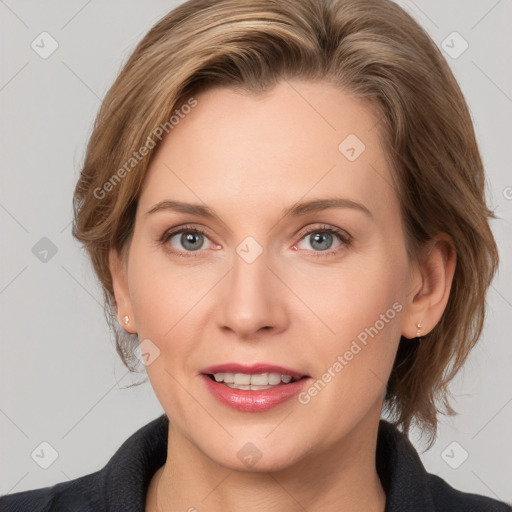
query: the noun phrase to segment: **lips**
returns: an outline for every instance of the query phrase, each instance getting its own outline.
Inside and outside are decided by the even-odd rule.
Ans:
[[[297,370],[276,365],[265,364],[243,365],[235,363],[230,363],[204,368],[201,372],[201,377],[207,389],[218,402],[233,409],[245,412],[264,412],[283,403],[299,393],[305,385],[309,377]]]

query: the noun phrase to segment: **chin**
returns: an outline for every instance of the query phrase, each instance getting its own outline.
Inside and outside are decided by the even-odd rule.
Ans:
[[[202,451],[213,461],[217,464],[231,470],[243,472],[259,473],[281,471],[289,468],[299,461],[304,454],[305,442],[299,439],[295,440],[289,437],[285,440],[277,437],[273,440],[265,439],[269,431],[268,427],[264,433],[259,432],[252,435],[246,431],[240,436],[236,436],[227,443],[215,443],[215,446],[204,447]]]

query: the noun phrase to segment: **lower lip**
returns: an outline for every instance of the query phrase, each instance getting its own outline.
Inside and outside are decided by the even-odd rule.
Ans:
[[[240,390],[231,388],[221,383],[216,382],[206,375],[201,375],[207,388],[210,392],[218,401],[227,406],[234,409],[245,412],[262,412],[273,408],[289,400],[298,394],[302,390],[309,378],[303,378],[297,381],[262,390]]]

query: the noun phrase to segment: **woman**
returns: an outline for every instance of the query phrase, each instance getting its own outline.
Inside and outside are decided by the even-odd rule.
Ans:
[[[292,1],[191,0],[176,8],[155,25],[137,47],[107,95],[99,113],[76,190],[74,235],[86,247],[103,288],[119,354],[129,369],[142,360],[165,414],[131,436],[102,470],[56,486],[1,497],[2,511],[125,510],[153,512],[181,510],[508,511],[510,507],[493,499],[456,491],[440,478],[427,474],[406,435],[413,422],[433,440],[439,412],[452,412],[446,400],[447,385],[463,363],[482,331],[485,295],[498,264],[497,248],[487,221],[493,216],[485,203],[483,170],[467,105],[446,62],[428,36],[403,10],[388,0]],[[394,424],[379,419],[384,407]]]

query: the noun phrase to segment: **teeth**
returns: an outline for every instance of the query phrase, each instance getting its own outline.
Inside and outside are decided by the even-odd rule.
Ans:
[[[240,385],[224,383],[227,384],[225,385],[233,389],[250,390],[261,390],[273,388],[274,386],[255,385],[249,384],[251,385]]]
[[[239,385],[249,385],[251,382],[251,375],[247,374],[237,373],[234,376],[234,384]]]
[[[276,373],[270,373],[268,376],[268,384],[271,385],[276,385],[280,384],[282,377],[280,374]],[[286,378],[289,376],[283,376]]]
[[[253,385],[257,385],[264,386],[269,385],[270,380],[270,376],[265,374],[254,374],[256,375],[247,376],[250,377],[250,383]],[[236,376],[235,378],[235,383],[237,383]],[[279,380],[278,384],[281,381]]]
[[[232,388],[249,390],[266,389],[277,385],[290,383],[293,379],[290,375],[275,373],[251,374],[235,373],[217,373],[213,375],[216,382],[222,382]]]
[[[251,390],[252,388],[252,386],[250,385],[244,385],[228,384],[228,387],[235,389],[247,390]]]

